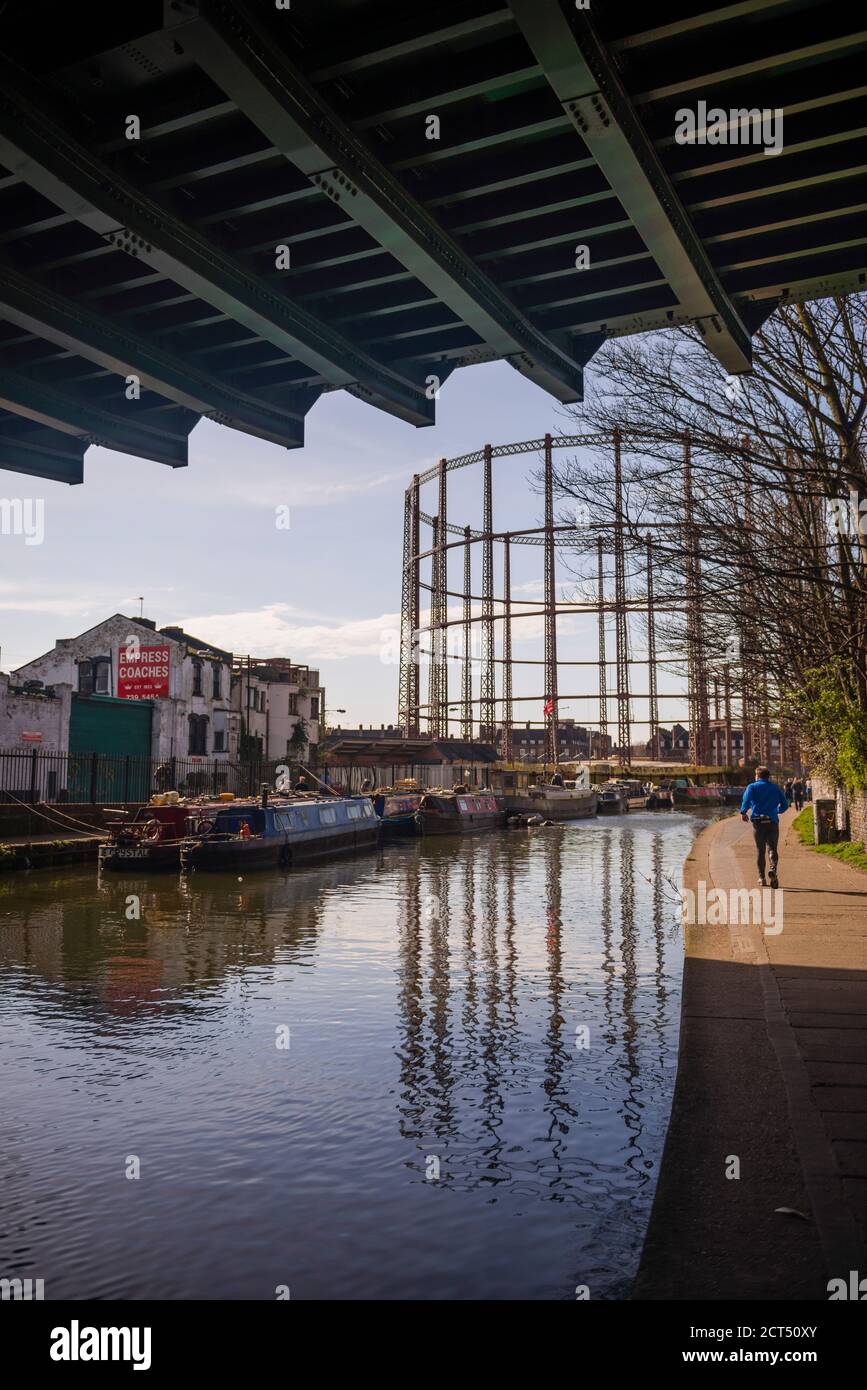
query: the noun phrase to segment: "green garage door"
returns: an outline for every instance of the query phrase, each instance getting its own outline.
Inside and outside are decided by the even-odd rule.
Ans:
[[[151,793],[151,702],[100,696],[83,697],[73,696],[70,719],[68,792],[70,800],[86,802],[94,794],[98,802],[120,800],[145,801]]]

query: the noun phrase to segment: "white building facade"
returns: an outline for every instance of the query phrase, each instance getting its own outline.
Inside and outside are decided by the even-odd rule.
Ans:
[[[319,672],[284,658],[251,658],[236,663],[232,679],[232,708],[242,721],[244,731],[252,741],[256,752],[266,760],[284,759],[289,754],[295,729],[302,723],[307,736],[307,745],[299,760],[318,747],[325,709],[325,692],[320,683]]]
[[[238,756],[239,721],[231,706],[232,654],[200,640],[173,626],[157,629],[153,621],[116,614],[76,637],[59,639],[51,650],[13,672],[15,684],[39,679],[47,686],[69,686],[76,698],[97,704],[93,697],[103,696],[118,700],[148,701],[152,704],[150,757],[161,762],[174,758],[233,761]]]

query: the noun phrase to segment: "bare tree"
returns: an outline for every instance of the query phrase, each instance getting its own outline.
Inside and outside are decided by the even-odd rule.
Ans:
[[[710,670],[728,665],[742,695],[766,698],[797,727],[827,767],[850,782],[867,777],[867,430],[867,296],[862,294],[779,308],[755,337],[753,371],[746,377],[726,378],[694,329],[609,342],[593,363],[584,406],[570,408],[569,432],[598,432],[601,441],[557,468],[556,487],[560,506],[578,504],[591,521],[585,549],[595,546],[594,521],[609,537],[616,520],[612,439],[618,430],[622,441],[622,530],[631,553],[638,557],[650,532],[657,565],[657,592],[668,649],[686,662],[689,625],[684,598],[696,590],[703,606],[702,659]],[[733,645],[741,655],[732,667]]]

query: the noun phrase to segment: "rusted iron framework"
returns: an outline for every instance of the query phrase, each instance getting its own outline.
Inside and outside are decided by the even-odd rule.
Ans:
[[[770,753],[770,726],[765,674],[756,664],[758,654],[751,614],[745,606],[742,626],[723,669],[710,671],[705,633],[706,601],[700,562],[700,527],[694,516],[690,440],[684,437],[682,498],[677,519],[657,526],[678,530],[683,540],[686,617],[685,690],[660,690],[660,663],[671,669],[674,659],[657,651],[658,616],[684,610],[683,598],[660,600],[653,575],[661,554],[650,530],[638,538],[630,534],[624,504],[620,433],[551,437],[483,448],[439,463],[414,478],[405,499],[398,724],[406,737],[446,737],[459,729],[461,737],[494,742],[499,723],[501,755],[511,760],[516,703],[533,704],[542,711],[547,764],[560,761],[558,710],[566,700],[595,702],[597,718],[580,720],[595,736],[593,752],[598,757],[607,746],[610,700],[616,705],[616,738],[611,752],[624,764],[630,764],[634,724],[648,725],[651,756],[661,758],[659,702],[662,698],[684,710],[690,734],[691,763],[732,762],[734,721],[742,725],[746,756]],[[554,449],[610,448],[613,462],[613,520],[575,524],[556,520]],[[494,530],[494,460],[535,454],[540,464],[545,518],[540,526]],[[481,529],[448,521],[448,474],[474,466],[481,468]],[[598,648],[595,660],[564,660],[558,649],[557,618],[582,612],[596,617]],[[557,598],[556,558],[571,551],[597,557],[591,595],[586,600]],[[541,547],[543,602],[516,596],[512,582],[514,545]],[[543,651],[539,659],[513,659],[514,623],[523,618],[542,619]],[[563,669],[596,666],[596,688],[563,691]],[[514,693],[514,665],[542,667],[534,693]],[[448,551],[461,551],[463,580],[460,591],[448,588]],[[459,704],[449,706],[448,662],[461,663]],[[494,545],[503,546],[503,591],[494,595]],[[422,487],[437,482],[437,513],[422,511]],[[481,593],[473,591],[472,547],[481,546]],[[428,665],[428,703],[421,703],[421,665]],[[750,525],[749,479],[745,479],[744,524]],[[635,668],[647,668],[645,688],[635,689]],[[645,653],[632,651],[637,633],[646,632]],[[460,652],[447,640],[452,627],[461,630]],[[715,723],[725,722],[711,740],[711,689]],[[614,655],[608,656],[608,632],[614,627]],[[631,449],[641,442],[632,433],[625,442]],[[733,712],[733,691],[738,691],[740,710]],[[430,569],[429,585],[420,577]]]

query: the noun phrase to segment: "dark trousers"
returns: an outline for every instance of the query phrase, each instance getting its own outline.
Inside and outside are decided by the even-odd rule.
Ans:
[[[761,877],[765,877],[766,850],[770,860],[770,871],[772,875],[776,875],[778,864],[778,854],[779,824],[774,822],[753,822],[752,827],[756,846],[758,871]]]

